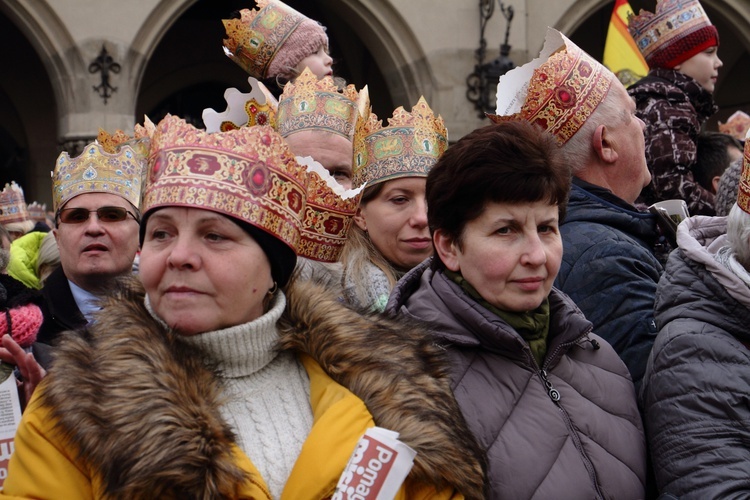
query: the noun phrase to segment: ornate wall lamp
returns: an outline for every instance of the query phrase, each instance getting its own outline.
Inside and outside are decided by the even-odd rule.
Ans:
[[[476,64],[473,72],[466,79],[468,89],[466,93],[467,99],[475,105],[479,117],[485,117],[485,112],[494,113],[495,107],[494,92],[500,77],[516,66],[510,59],[509,55],[511,47],[508,43],[511,24],[514,14],[513,6],[504,7],[502,2],[498,0],[501,11],[507,22],[504,42],[500,47],[500,53],[499,57],[487,63],[484,62],[486,54],[487,43],[484,36],[487,23],[494,13],[495,7],[495,0],[479,0],[480,14],[480,46],[475,52]]]
[[[101,72],[101,84],[93,86],[93,90],[103,99],[106,106],[107,100],[111,97],[113,92],[117,91],[117,87],[112,87],[109,80],[111,72],[116,74],[120,72],[121,68],[120,64],[116,62],[108,53],[104,45],[100,53],[96,59],[90,63],[88,69],[90,73]]]

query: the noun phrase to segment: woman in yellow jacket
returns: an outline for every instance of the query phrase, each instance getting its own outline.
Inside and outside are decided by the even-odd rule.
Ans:
[[[2,495],[29,498],[330,498],[364,430],[375,425],[399,432],[399,439],[417,452],[414,465],[397,498],[481,498],[483,494],[483,459],[453,399],[440,350],[418,328],[352,312],[314,283],[289,281],[296,259],[296,234],[305,206],[307,172],[294,159],[282,139],[267,127],[247,128],[220,134],[206,134],[169,115],[160,123],[152,139],[148,180],[142,205],[140,284],[124,283],[107,298],[95,322],[83,333],[68,333],[58,349],[55,361],[22,418]]]

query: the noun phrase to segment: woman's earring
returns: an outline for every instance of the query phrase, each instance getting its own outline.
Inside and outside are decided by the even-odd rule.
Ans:
[[[267,292],[269,296],[270,296],[274,295],[277,291],[278,290],[278,286],[276,281],[273,282],[273,287]]]

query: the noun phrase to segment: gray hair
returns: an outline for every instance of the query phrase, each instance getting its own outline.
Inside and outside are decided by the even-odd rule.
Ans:
[[[616,100],[615,85],[622,85],[615,79],[605,97],[579,130],[561,147],[566,161],[572,169],[574,175],[589,164],[594,154],[592,143],[592,136],[597,127],[601,124],[612,126],[623,121],[623,109]]]
[[[737,260],[746,270],[750,271],[750,214],[741,209],[735,202],[727,217],[727,238]]]

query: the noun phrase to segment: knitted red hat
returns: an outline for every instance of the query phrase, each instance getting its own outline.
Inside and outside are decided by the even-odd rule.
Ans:
[[[654,13],[642,10],[637,16],[629,15],[628,29],[649,67],[673,68],[697,54],[711,47],[719,45],[719,34],[710,21],[698,0],[658,0]]]

